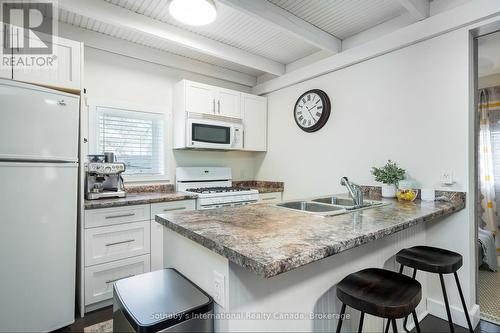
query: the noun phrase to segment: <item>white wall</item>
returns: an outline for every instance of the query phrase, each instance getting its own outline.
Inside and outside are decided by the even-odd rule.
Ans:
[[[167,119],[171,119],[173,92],[174,84],[184,78],[237,90],[248,92],[249,88],[244,86],[166,67],[151,63],[87,47],[85,47],[84,86],[87,90],[88,102],[90,106],[94,100],[114,100],[142,105],[147,105],[163,109],[167,115]],[[170,176],[171,181],[175,180],[174,172],[176,166],[230,166],[233,170],[233,178],[240,180],[254,178],[253,159],[257,153],[239,152],[176,151],[167,146]],[[170,128],[169,138],[172,132]]]
[[[455,190],[469,191],[469,41],[467,31],[461,29],[290,87],[269,94],[269,149],[267,154],[256,158],[257,179],[281,180],[285,182],[285,197],[289,199],[331,193],[346,192],[339,184],[340,177],[345,176],[361,184],[374,184],[370,170],[372,166],[384,165],[388,158],[396,161],[425,187],[439,187],[440,174],[444,170],[452,170],[456,183]],[[473,251],[471,231],[473,223],[467,209],[446,219],[428,226],[426,243],[451,249],[464,254],[464,267],[459,271],[468,303],[474,305]],[[323,89],[330,97],[333,106],[330,119],[323,129],[310,135],[300,130],[293,121],[293,108],[297,98],[304,92],[314,88]],[[431,297],[438,300],[442,299],[436,276],[429,276]],[[459,305],[456,288],[449,283],[454,305]]]
[[[339,179],[344,175],[361,184],[375,184],[369,168],[385,164],[388,158],[394,160],[406,168],[409,174],[427,187],[438,187],[441,170],[451,170],[457,183],[455,188],[465,190],[467,186],[468,76],[468,64],[467,41],[462,30],[421,43],[273,93],[269,94],[269,149],[267,154],[259,157],[257,164],[259,179],[278,179],[286,182],[286,197],[296,197],[326,193],[340,190]],[[318,132],[309,134],[299,130],[293,119],[293,108],[297,98],[304,92],[314,88],[323,89],[331,98],[332,110],[328,123]]]

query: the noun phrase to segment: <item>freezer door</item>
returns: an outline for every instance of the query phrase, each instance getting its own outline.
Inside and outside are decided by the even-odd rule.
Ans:
[[[27,84],[4,80],[0,80],[0,160],[38,160],[61,161],[77,161],[78,151],[79,109],[79,97],[74,95],[62,93],[56,91]]]
[[[0,298],[0,332],[34,332],[51,331],[67,325],[74,321],[75,298],[76,240],[77,220],[77,164],[68,164],[0,163],[0,265],[1,269]]]

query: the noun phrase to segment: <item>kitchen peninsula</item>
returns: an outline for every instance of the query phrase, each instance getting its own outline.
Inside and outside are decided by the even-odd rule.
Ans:
[[[165,267],[174,267],[213,296],[218,305],[215,312],[219,315],[216,321],[216,331],[333,331],[336,324],[335,314],[340,313],[340,304],[336,297],[335,286],[345,275],[367,267],[383,267],[387,269],[396,269],[394,257],[399,249],[425,243],[424,225],[441,222],[444,217],[465,208],[465,194],[457,192],[439,192],[439,196],[447,196],[447,201],[426,202],[420,201],[402,203],[392,199],[384,199],[384,205],[333,216],[320,216],[266,204],[249,205],[244,207],[163,214],[156,216],[156,221],[165,226],[164,235]],[[381,319],[369,316],[365,320],[365,329],[371,331],[382,331],[383,323]],[[345,330],[356,330],[359,314],[353,310],[351,320],[345,320]],[[367,199],[381,199],[372,193]],[[421,304],[417,310],[421,314],[425,306]],[[423,282],[423,296],[425,301],[426,288]]]

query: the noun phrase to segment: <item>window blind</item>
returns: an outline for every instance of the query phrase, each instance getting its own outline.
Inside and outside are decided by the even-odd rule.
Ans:
[[[126,163],[126,168],[125,175],[165,175],[164,143],[164,125],[163,116],[158,114],[104,107],[97,107],[97,148],[101,153],[108,152],[113,152],[117,161]]]

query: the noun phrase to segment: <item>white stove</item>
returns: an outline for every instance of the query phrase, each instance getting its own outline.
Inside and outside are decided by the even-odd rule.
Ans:
[[[208,209],[249,204],[259,202],[259,195],[257,190],[246,188],[232,186],[232,177],[230,168],[222,167],[180,167],[176,169],[176,183],[178,191],[197,194],[197,209]]]

